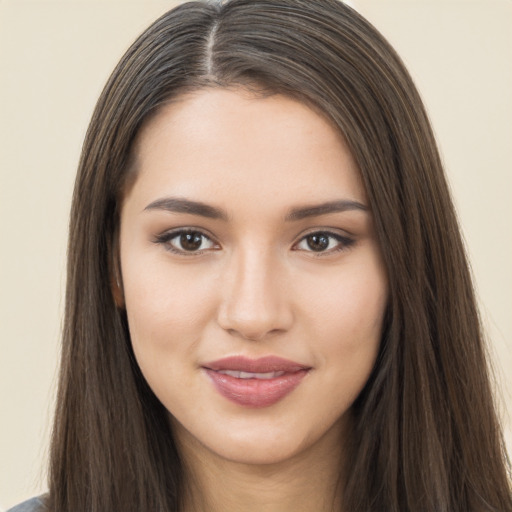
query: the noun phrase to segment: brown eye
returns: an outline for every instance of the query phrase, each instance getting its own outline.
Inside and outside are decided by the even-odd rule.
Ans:
[[[314,234],[306,236],[306,241],[308,248],[313,251],[318,252],[326,250],[329,246],[330,241],[328,236],[324,234]]]
[[[203,242],[204,237],[201,233],[197,232],[190,233],[184,233],[179,236],[179,242],[183,250],[188,251],[196,251],[200,249]]]
[[[295,247],[295,250],[299,250],[307,252],[322,253],[332,253],[346,249],[353,245],[356,242],[352,238],[336,233],[325,231],[317,231],[319,232],[314,232],[307,235],[302,238]]]
[[[190,254],[200,254],[204,251],[218,248],[218,245],[209,237],[200,231],[183,229],[163,233],[155,238],[155,243],[163,245],[168,251],[183,255]]]

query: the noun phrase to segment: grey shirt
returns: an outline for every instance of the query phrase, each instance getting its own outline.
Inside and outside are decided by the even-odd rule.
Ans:
[[[42,497],[36,497],[15,506],[6,512],[44,512],[44,503]]]

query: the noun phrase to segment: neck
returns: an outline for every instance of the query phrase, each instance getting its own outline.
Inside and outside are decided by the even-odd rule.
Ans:
[[[341,510],[341,471],[342,451],[339,429],[327,433],[312,446],[305,451],[286,460],[270,464],[247,464],[227,460],[210,451],[194,439],[181,437],[180,444],[183,458],[187,463],[186,479],[187,485],[183,510],[190,512],[268,512],[332,512]]]

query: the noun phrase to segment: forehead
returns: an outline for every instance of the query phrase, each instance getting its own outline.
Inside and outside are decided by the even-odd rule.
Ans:
[[[271,200],[289,202],[294,199],[304,202],[312,202],[316,200],[339,199],[340,195],[363,201],[365,196],[356,164],[341,133],[323,116],[302,102],[279,94],[262,97],[244,89],[209,88],[182,95],[164,106],[141,130],[134,149],[137,177],[133,188],[146,197],[167,194],[188,196],[192,194],[199,200],[222,201],[237,193],[254,202],[264,200],[270,205]]]

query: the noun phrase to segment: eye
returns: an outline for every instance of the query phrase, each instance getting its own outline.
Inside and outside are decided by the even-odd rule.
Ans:
[[[172,252],[180,254],[199,254],[205,251],[218,248],[218,246],[210,237],[198,230],[185,229],[181,229],[164,233],[156,237],[155,242],[156,243],[164,245],[166,249]]]
[[[299,250],[317,253],[332,253],[347,249],[355,243],[353,239],[336,233],[325,231],[316,231],[308,234],[301,239],[294,247],[295,250]]]

